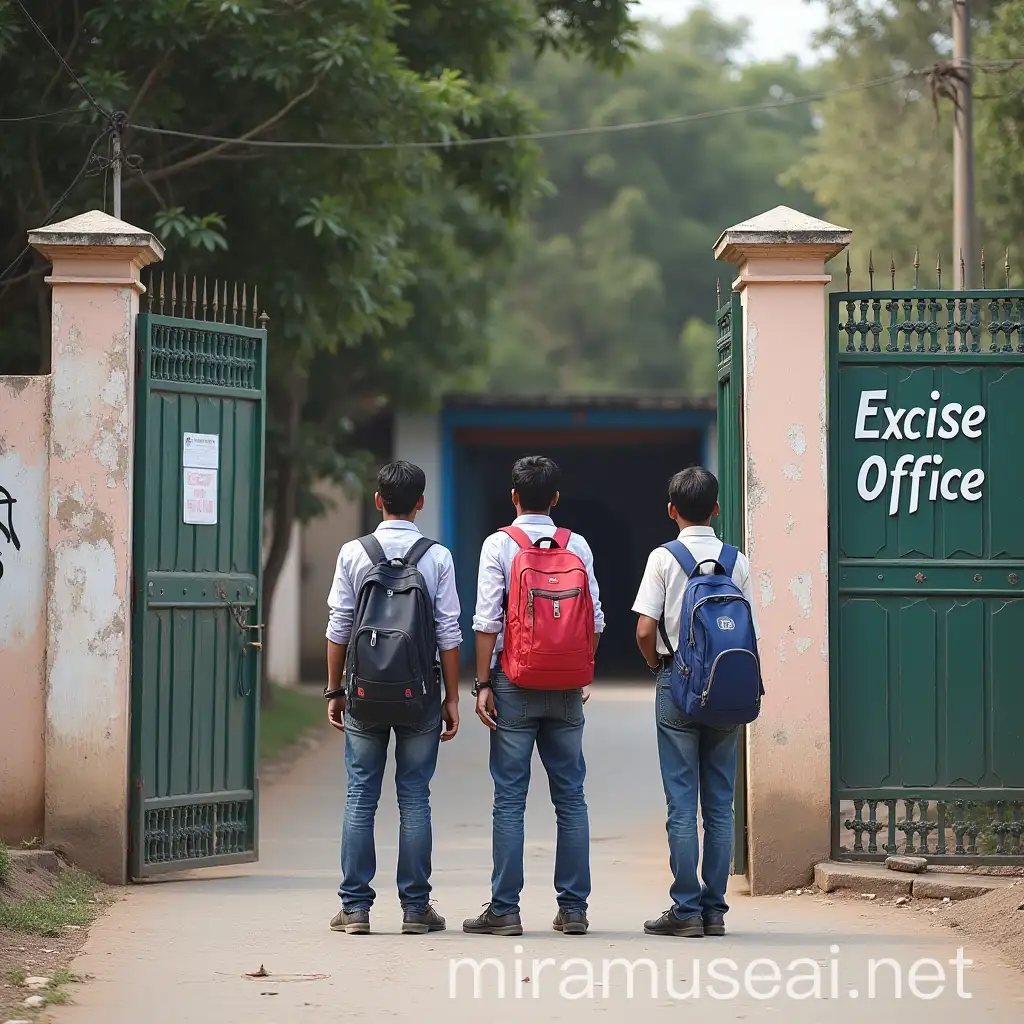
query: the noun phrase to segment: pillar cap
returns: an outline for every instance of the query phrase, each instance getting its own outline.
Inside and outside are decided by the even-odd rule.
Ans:
[[[716,258],[739,266],[753,255],[771,255],[777,258],[819,258],[826,262],[841,252],[851,243],[852,230],[801,213],[785,206],[781,206],[727,229],[715,245],[714,252]]]
[[[28,234],[28,242],[45,256],[55,256],[130,257],[140,267],[162,260],[164,255],[164,246],[153,234],[97,210],[92,210],[61,222],[32,230]]]

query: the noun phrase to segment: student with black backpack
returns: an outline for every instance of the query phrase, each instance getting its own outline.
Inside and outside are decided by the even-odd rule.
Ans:
[[[742,553],[718,539],[710,523],[719,510],[717,478],[704,467],[691,467],[675,475],[669,483],[668,516],[678,525],[678,537],[651,552],[633,609],[638,614],[637,643],[649,668],[656,676],[657,741],[662,778],[668,807],[667,833],[673,882],[670,891],[673,905],[659,917],[644,923],[646,933],[691,938],[725,935],[726,893],[733,851],[733,801],[740,727],[757,719],[763,694],[750,564]],[[698,794],[703,825],[703,845],[699,844],[697,828]]]
[[[430,904],[432,839],[429,795],[440,743],[453,739],[459,727],[458,698],[460,610],[452,555],[446,548],[422,536],[414,521],[423,504],[426,476],[421,468],[401,460],[381,468],[374,502],[384,518],[373,534],[342,546],[329,599],[327,714],[332,726],[345,733],[347,793],[342,839],[341,909],[331,921],[330,929],[351,934],[369,934],[369,914],[376,895],[371,883],[376,869],[374,826],[391,732],[395,733],[396,782],[400,819],[397,883],[403,912],[403,934],[421,934],[444,930],[445,921]],[[445,682],[443,704],[439,677]]]

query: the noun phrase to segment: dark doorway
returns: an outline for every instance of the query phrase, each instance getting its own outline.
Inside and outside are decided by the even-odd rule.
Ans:
[[[701,461],[702,437],[700,431],[556,431],[547,432],[475,430],[457,437],[458,511],[457,563],[464,610],[464,628],[469,637],[480,543],[489,533],[511,522],[514,514],[510,498],[512,465],[521,456],[541,453],[554,459],[563,471],[562,497],[554,515],[556,522],[585,536],[594,552],[595,568],[607,622],[598,657],[598,677],[635,676],[640,665],[634,639],[635,623],[632,605],[650,550],[674,536],[674,528],[667,517],[667,482],[676,471]]]

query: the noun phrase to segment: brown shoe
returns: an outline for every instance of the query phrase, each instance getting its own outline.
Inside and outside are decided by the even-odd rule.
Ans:
[[[341,909],[330,922],[330,930],[353,935],[370,934],[369,912],[365,910],[356,910],[349,912]]]

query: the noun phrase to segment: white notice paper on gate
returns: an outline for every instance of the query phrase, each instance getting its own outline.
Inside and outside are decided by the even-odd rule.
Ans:
[[[215,470],[219,469],[219,435],[185,432],[183,436],[182,463],[183,467],[187,468],[210,469]]]
[[[218,472],[214,469],[200,469],[186,468],[182,471],[184,475],[183,502],[184,523],[190,525],[216,525],[218,508]]]

